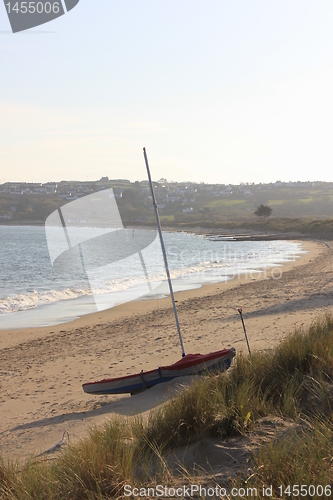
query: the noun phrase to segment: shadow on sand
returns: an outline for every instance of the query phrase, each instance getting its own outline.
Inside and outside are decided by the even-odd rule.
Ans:
[[[66,422],[85,420],[103,415],[120,415],[130,417],[146,412],[160,405],[171,397],[176,395],[179,391],[188,386],[195,377],[186,376],[188,377],[180,377],[167,383],[160,384],[134,396],[125,396],[115,401],[107,402],[99,402],[96,395],[96,403],[90,402],[96,407],[89,410],[84,411],[67,413],[42,419],[24,424],[11,429],[11,431],[15,431],[52,426]]]

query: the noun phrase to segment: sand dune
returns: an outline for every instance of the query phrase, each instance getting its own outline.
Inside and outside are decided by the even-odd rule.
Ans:
[[[93,396],[83,393],[81,385],[85,381],[134,373],[177,361],[181,355],[170,299],[163,299],[128,303],[104,312],[88,315],[73,322],[54,327],[0,331],[0,400],[1,410],[0,433],[0,451],[4,457],[25,458],[32,454],[43,452],[59,441],[66,429],[72,441],[83,436],[89,427],[115,415],[129,416],[144,412],[164,401],[172,391],[178,391],[189,380],[179,380],[134,396]],[[176,294],[177,304],[186,353],[208,352],[233,345],[239,353],[248,351],[237,309],[241,306],[252,350],[263,350],[274,346],[297,326],[308,326],[318,315],[332,310],[333,292],[333,257],[331,243],[317,242],[303,242],[308,253],[283,267],[281,278],[277,279],[278,271],[257,274],[228,282]]]

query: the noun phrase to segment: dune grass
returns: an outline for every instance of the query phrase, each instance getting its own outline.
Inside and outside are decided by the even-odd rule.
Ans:
[[[93,499],[117,497],[121,492],[124,482],[130,479],[134,466],[134,448],[130,446],[131,438],[130,428],[125,421],[113,420],[100,429],[96,428],[91,429],[89,437],[66,449],[59,457],[52,461],[47,461],[32,459],[22,466],[18,462],[6,465],[0,461],[0,498],[12,499]]]
[[[330,404],[330,393],[328,389],[333,373],[333,318],[328,316],[323,320],[314,324],[306,334],[301,331],[296,332],[278,346],[275,350],[264,354],[255,352],[250,358],[238,356],[231,372],[196,380],[188,390],[183,392],[156,411],[152,412],[147,425],[139,429],[137,436],[148,442],[153,442],[164,449],[168,449],[189,444],[205,437],[223,437],[243,434],[259,417],[273,413],[297,420],[301,412],[308,414],[328,411]]]
[[[163,456],[172,449],[195,442],[207,437],[222,438],[246,434],[260,417],[275,414],[304,423],[301,434],[295,434],[292,439],[275,441],[261,448],[253,463],[255,473],[249,478],[237,478],[235,483],[252,485],[271,484],[276,488],[280,484],[322,484],[332,480],[333,454],[333,418],[332,407],[333,383],[333,316],[327,316],[314,324],[307,332],[297,331],[280,344],[276,349],[263,353],[254,353],[251,359],[238,355],[232,369],[225,373],[197,378],[190,387],[150,414],[148,421],[119,419],[108,422],[103,428],[93,428],[87,438],[67,448],[52,461],[33,459],[24,464],[0,462],[0,498],[11,500],[18,499],[96,499],[119,498],[122,494],[124,484],[135,481],[145,484],[157,482],[156,467],[151,467],[152,460],[157,458],[161,466],[158,478],[166,474],[168,482],[173,482],[167,469],[163,469]]]
[[[279,493],[282,485],[283,498],[288,498],[288,486],[291,485],[291,491],[297,484],[299,489],[304,485],[302,495],[291,495],[291,497],[320,498],[331,498],[333,491],[333,423],[331,418],[317,419],[308,424],[307,428],[300,433],[288,436],[288,439],[276,440],[261,448],[254,458],[254,473],[249,479],[237,482],[252,488],[256,487],[258,491],[262,491],[262,485],[272,485],[272,492]],[[257,497],[263,498],[262,494]]]

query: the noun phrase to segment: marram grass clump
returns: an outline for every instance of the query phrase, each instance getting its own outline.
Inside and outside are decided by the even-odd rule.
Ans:
[[[266,445],[261,446],[253,459],[253,471],[249,477],[244,476],[236,478],[231,482],[233,487],[257,492],[256,498],[263,499],[268,497],[266,487],[270,488],[270,498],[331,498],[333,494],[333,425],[332,421],[333,413],[324,418],[308,421],[299,432],[294,432],[281,439],[276,439]]]
[[[0,469],[0,499],[58,499],[88,499],[117,498],[122,490],[124,482],[129,480],[135,465],[133,453],[134,449],[130,444],[131,430],[126,421],[113,420],[100,429],[95,428],[90,431],[89,437],[69,447],[57,458],[51,462],[32,459],[21,467],[18,463],[6,466],[1,462]]]
[[[260,417],[272,414],[287,417],[302,423],[306,422],[301,433],[261,447],[254,459],[254,473],[250,478],[244,477],[235,479],[235,484],[259,485],[263,483],[272,485],[305,483],[320,484],[324,481],[332,481],[333,453],[332,399],[333,395],[333,318],[328,316],[313,325],[308,332],[298,331],[291,335],[274,350],[264,353],[254,353],[251,358],[238,355],[232,368],[225,373],[196,378],[190,387],[150,414],[148,422],[138,419],[118,419],[110,421],[101,428],[93,428],[88,437],[69,447],[51,461],[32,459],[25,464],[0,462],[0,499],[9,500],[33,499],[48,500],[84,500],[120,498],[123,494],[124,483],[151,484],[164,478],[170,484],[173,480],[165,464],[164,456],[172,449],[195,442],[207,437],[223,438],[245,434]]]
[[[143,436],[146,442],[153,442],[164,449],[168,449],[188,444],[206,437],[218,436],[222,437],[242,434],[260,417],[272,413],[276,413],[291,418],[298,418],[301,412],[307,413],[324,411],[330,409],[330,386],[333,373],[333,320],[330,315],[313,325],[307,333],[297,331],[283,342],[273,351],[266,353],[254,353],[251,358],[238,356],[232,369],[225,373],[196,380],[187,391],[184,391],[156,411],[152,412],[147,427],[140,429],[139,438]]]

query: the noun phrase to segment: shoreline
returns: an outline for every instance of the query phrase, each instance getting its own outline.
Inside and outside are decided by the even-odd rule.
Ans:
[[[0,314],[0,332],[4,331],[31,328],[49,327],[68,323],[92,313],[98,313],[95,301],[100,304],[101,309],[115,307],[112,303],[120,305],[134,299],[130,292],[141,284],[132,286],[125,290],[116,290],[108,295],[110,291],[106,290],[94,296],[93,291],[87,287],[87,293],[79,287],[78,291],[71,289],[71,285],[64,289],[52,288],[52,283],[48,283],[50,297],[46,288],[39,289],[37,284],[36,291],[31,289],[22,293],[27,295],[13,296],[12,301],[10,293],[7,302],[5,296],[3,308],[5,312]],[[225,275],[216,273],[213,265],[191,273],[186,271],[201,263],[189,261],[179,275],[180,269],[175,269],[175,275],[172,279],[174,291],[200,288],[210,282],[215,283],[231,280],[243,272],[250,272],[231,259],[231,262],[226,262]],[[188,230],[177,231],[173,228],[167,228],[166,232],[176,233],[183,232],[188,235],[195,235],[206,236],[207,240],[215,241],[233,247],[234,242],[265,242],[267,247],[272,240],[283,240],[282,236],[260,233],[256,234],[250,231],[222,233],[220,230],[216,233]],[[274,264],[274,255],[269,264],[265,263],[254,262],[253,267],[265,271],[268,265],[282,266],[286,263],[282,259],[302,255],[302,250],[295,249],[289,250],[285,249],[285,255],[279,256]],[[155,292],[158,297],[168,296],[169,292],[166,280],[151,295],[151,300],[155,300]],[[149,300],[147,287],[137,294],[141,298],[133,300]],[[301,245],[300,240],[288,237],[283,243],[287,243],[288,239],[290,245]],[[227,251],[229,258],[233,253],[230,247]],[[215,250],[208,249],[208,254],[212,256]],[[220,250],[218,248],[215,259],[219,259]],[[205,260],[206,249],[203,249],[203,260]],[[251,267],[251,260],[248,260],[247,266]],[[270,251],[266,249],[268,257]],[[69,300],[68,296],[72,296]]]
[[[89,426],[101,424],[106,418],[116,415],[128,416],[146,412],[163,401],[177,384],[145,392],[136,396],[93,396],[83,393],[81,384],[90,380],[126,375],[177,361],[181,354],[170,297],[127,303],[111,309],[82,317],[72,322],[51,327],[5,330],[0,333],[0,351],[1,373],[0,398],[2,409],[0,428],[0,453],[6,458],[24,458],[47,449],[58,442],[65,430],[69,432],[71,441],[84,436]],[[297,327],[307,327],[317,316],[331,310],[333,291],[332,271],[333,257],[332,247],[329,243],[304,241],[303,245],[309,252],[281,267],[282,273],[281,280],[273,279],[268,273],[260,277],[250,276],[176,293],[178,314],[186,353],[207,352],[235,346],[237,354],[248,352],[237,308],[242,306],[251,350],[265,350],[274,346]]]
[[[3,335],[7,334],[14,339],[19,330],[23,336],[26,332],[30,338],[37,338],[39,332],[42,335],[46,333],[51,329],[53,334],[65,329],[78,328],[85,326],[92,326],[101,321],[110,321],[122,319],[130,315],[142,312],[152,307],[160,308],[171,306],[170,294],[164,297],[158,297],[146,299],[139,299],[122,303],[111,308],[82,315],[77,318],[55,324],[36,326],[5,328],[0,328],[0,350],[3,345]],[[270,275],[276,269],[281,270],[282,273],[287,271],[296,266],[306,263],[314,251],[316,244],[322,242],[292,240],[296,243],[301,243],[303,247],[301,251],[306,253],[297,254],[296,260],[276,264],[276,267],[269,267],[242,273],[240,272],[226,281],[222,281],[213,283],[202,283],[201,285],[186,289],[182,291],[174,291],[176,302],[196,297],[200,297],[217,293],[223,287],[224,290],[245,283],[254,279],[259,280],[265,279],[265,276]],[[36,313],[38,308],[21,311],[23,314],[30,311]],[[38,306],[42,309],[49,306],[49,304]],[[18,314],[19,312],[9,313],[12,314]]]

